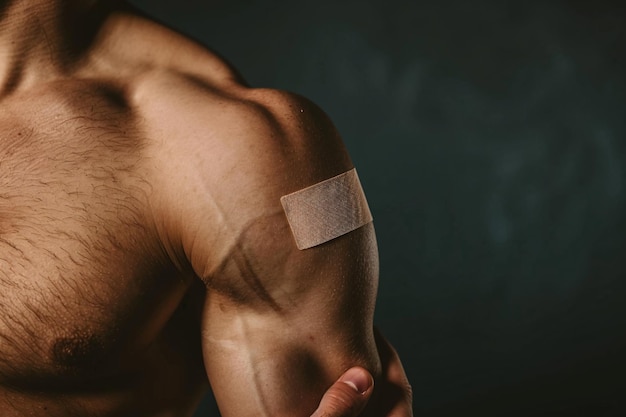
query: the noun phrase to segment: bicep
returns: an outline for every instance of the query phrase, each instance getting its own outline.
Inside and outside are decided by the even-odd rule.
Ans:
[[[317,247],[302,251],[296,250],[285,220],[269,219],[270,223],[251,229],[222,269],[232,284],[229,289],[209,285],[203,317],[203,346],[206,368],[223,416],[270,415],[308,416],[316,407],[325,389],[350,366],[361,365],[376,373],[379,366],[372,334],[373,309],[378,275],[378,258],[373,226],[369,224],[354,231]]]

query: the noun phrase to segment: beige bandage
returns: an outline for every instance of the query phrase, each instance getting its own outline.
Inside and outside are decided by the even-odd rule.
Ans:
[[[316,246],[348,233],[372,221],[372,216],[368,206],[367,201],[355,169],[290,194],[281,197],[281,201],[298,248],[302,250]]]

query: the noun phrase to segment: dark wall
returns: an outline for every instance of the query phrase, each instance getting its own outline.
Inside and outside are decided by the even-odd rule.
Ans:
[[[343,136],[357,166],[375,217],[381,257],[381,278],[377,322],[400,352],[414,388],[417,416],[479,415],[484,416],[626,416],[626,170],[626,10],[623,2],[466,0],[422,1],[378,0],[269,1],[253,0],[191,1],[134,1],[142,9],[198,39],[228,58],[252,84],[291,90],[312,98],[331,115]]]

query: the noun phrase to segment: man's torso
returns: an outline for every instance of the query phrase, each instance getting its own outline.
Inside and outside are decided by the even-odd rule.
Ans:
[[[196,278],[176,267],[161,242],[150,202],[156,188],[150,177],[155,169],[152,157],[158,148],[145,134],[146,118],[130,95],[135,81],[123,82],[89,78],[72,77],[45,83],[0,99],[0,409],[3,417],[33,415],[60,416],[189,415],[207,384],[202,362],[199,323],[201,291],[189,291],[198,285]]]

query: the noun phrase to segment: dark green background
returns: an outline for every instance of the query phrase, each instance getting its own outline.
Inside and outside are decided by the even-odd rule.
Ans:
[[[626,165],[626,12],[623,1],[433,1],[365,0],[360,1],[148,0],[133,2],[146,11],[208,45],[227,57],[253,85],[293,90],[313,99],[330,114],[346,141],[367,192],[377,228],[381,258],[381,281],[376,322],[401,353],[415,391],[415,411],[420,416],[626,416],[626,214],[625,207]]]

